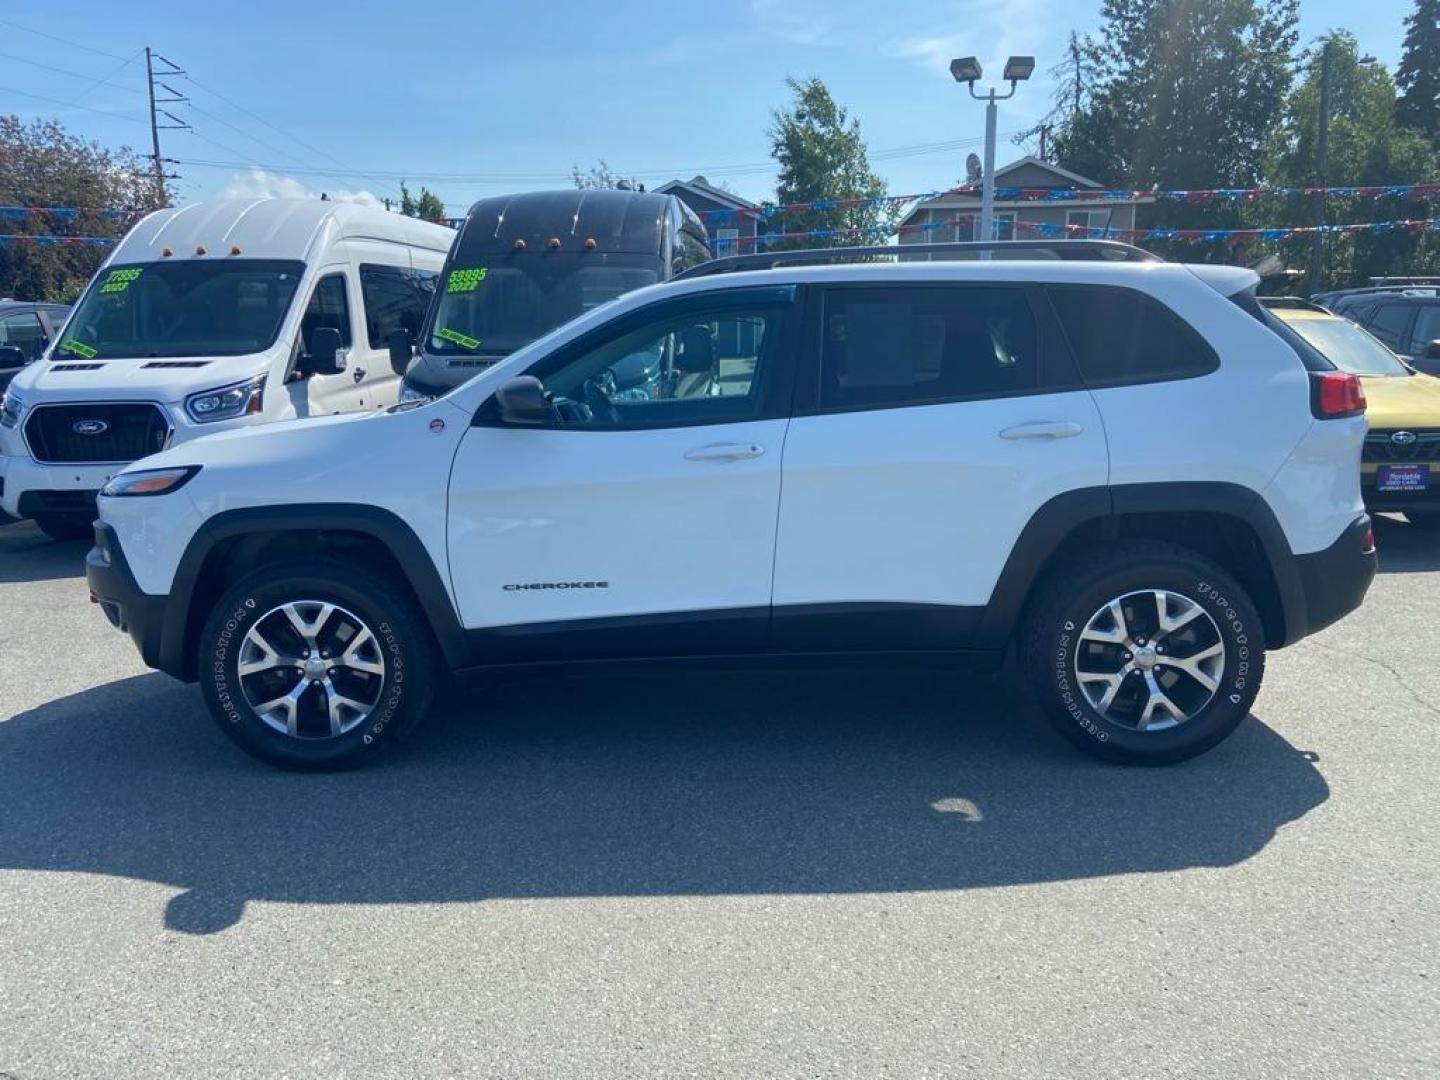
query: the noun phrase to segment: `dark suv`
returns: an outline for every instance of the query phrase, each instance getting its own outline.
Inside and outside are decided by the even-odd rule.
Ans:
[[[25,365],[37,359],[62,326],[70,308],[64,305],[3,299],[0,303],[0,392],[6,388],[15,374]]]
[[[1311,300],[1359,324],[1414,367],[1430,375],[1440,375],[1440,277],[1383,284],[1365,288],[1334,291],[1313,296]]]

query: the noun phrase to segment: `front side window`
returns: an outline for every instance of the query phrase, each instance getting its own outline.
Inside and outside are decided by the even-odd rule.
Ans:
[[[1087,385],[1093,388],[1195,377],[1217,370],[1219,358],[1211,347],[1184,319],[1150,296],[1135,290],[1111,286],[1054,285],[1046,287]]]
[[[412,342],[418,340],[430,293],[425,290],[415,271],[405,268],[373,264],[361,264],[359,268],[362,298],[368,343],[372,349],[385,348],[391,333],[398,329],[407,331]]]
[[[711,255],[708,247],[701,238],[686,228],[682,228],[676,234],[671,267],[672,275],[677,275],[710,259]]]
[[[554,397],[561,423],[566,427],[603,428],[661,427],[739,421],[758,416],[767,381],[775,364],[776,345],[785,308],[780,305],[672,315],[658,318],[577,353],[566,353],[531,370]]]
[[[339,272],[322,278],[317,284],[302,319],[301,330],[303,349],[308,355],[311,351],[311,336],[316,329],[330,327],[339,331],[343,347],[348,348],[352,345],[351,327],[345,276]]]
[[[1404,352],[1407,344],[1407,335],[1412,309],[1405,304],[1380,304],[1365,327],[1387,346],[1397,352]]]
[[[42,324],[36,314],[27,312],[0,319],[0,345],[18,347],[29,362],[37,358],[43,350],[47,340]]]
[[[1440,304],[1425,304],[1418,309],[1412,334],[1409,355],[1424,357],[1431,342],[1440,340]]]
[[[1038,335],[1035,317],[1023,288],[1003,286],[940,286],[930,287],[833,289],[825,298],[820,407],[834,409],[919,405],[969,398],[1011,395],[1035,390],[1038,384]]]
[[[81,301],[55,353],[58,358],[105,359],[237,355],[260,352],[274,344],[305,269],[300,261],[195,258],[182,261],[109,266],[100,273]]]

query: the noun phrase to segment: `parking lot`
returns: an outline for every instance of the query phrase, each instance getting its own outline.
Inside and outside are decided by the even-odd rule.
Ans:
[[[1440,729],[1440,541],[1396,521],[1380,529],[1382,572],[1360,612],[1273,659],[1255,714],[1220,748],[1182,767],[1131,771],[1079,757],[987,677],[920,666],[508,675],[451,702],[422,737],[381,768],[343,775],[283,775],[244,757],[216,731],[195,690],[144,669],[132,644],[87,603],[80,544],[52,544],[26,523],[0,526],[0,1075],[17,1080],[70,1076],[792,1076],[1429,1077],[1440,1071],[1437,733]]]

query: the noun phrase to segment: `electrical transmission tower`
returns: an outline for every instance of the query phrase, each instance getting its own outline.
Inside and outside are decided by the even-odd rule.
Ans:
[[[162,157],[159,139],[159,130],[190,130],[192,126],[159,105],[188,102],[188,98],[161,80],[160,76],[166,77],[186,73],[170,60],[154,52],[147,46],[145,50],[152,144],[152,162],[155,186],[155,208],[166,206],[165,180],[178,178],[178,174],[165,174],[164,165],[175,160]],[[154,65],[155,60],[165,64],[166,68],[157,72]],[[157,87],[171,96],[156,98]],[[161,117],[172,121],[167,124],[159,123]]]

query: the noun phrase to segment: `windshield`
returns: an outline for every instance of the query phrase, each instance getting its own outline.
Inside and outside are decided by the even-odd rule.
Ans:
[[[511,265],[485,265],[484,255],[457,261],[449,270],[431,327],[428,351],[439,354],[505,356],[565,322],[634,289],[655,283],[659,278],[655,256],[547,255],[513,257],[503,256]]]
[[[239,355],[263,351],[274,343],[305,268],[303,261],[225,259],[110,266],[92,284],[67,325],[67,332],[55,350],[56,358],[135,358]]]
[[[1342,371],[1357,375],[1394,377],[1412,374],[1401,361],[1374,337],[1349,320],[1337,317],[1319,317],[1288,312],[1282,309],[1274,313]]]

